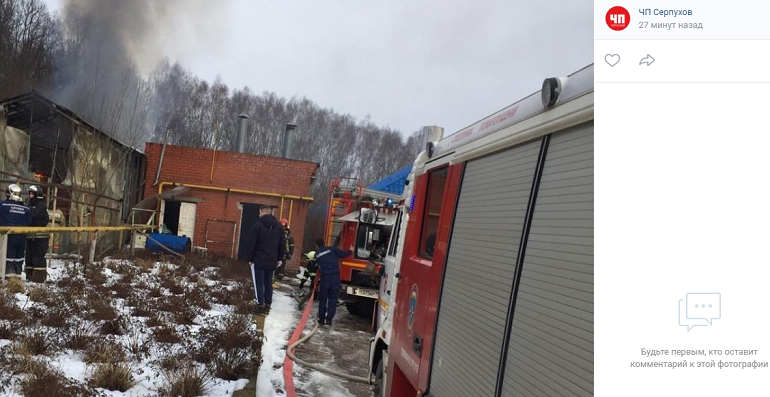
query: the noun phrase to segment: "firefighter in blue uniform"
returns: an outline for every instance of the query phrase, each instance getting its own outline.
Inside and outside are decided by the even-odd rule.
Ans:
[[[10,184],[6,189],[6,200],[0,203],[0,226],[30,226],[32,219],[30,209],[23,204],[23,199],[21,195],[22,189],[16,184]],[[8,238],[6,260],[6,276],[20,278],[21,276],[24,259],[26,240],[26,234],[9,234]]]
[[[320,289],[318,295],[319,300],[318,315],[318,322],[322,325],[331,325],[333,319],[336,313],[336,309],[340,290],[340,263],[339,259],[347,257],[351,255],[352,251],[344,251],[332,246],[325,246],[324,240],[320,238],[316,240],[317,251],[315,256],[320,276]]]
[[[48,249],[49,233],[31,233],[27,235],[27,242],[25,266],[25,272],[27,276],[27,280],[37,282],[45,282],[47,275],[47,271],[46,254]],[[32,217],[31,227],[44,227],[48,225],[49,217],[46,203],[41,199],[42,193],[42,189],[34,184],[28,187],[29,205]]]

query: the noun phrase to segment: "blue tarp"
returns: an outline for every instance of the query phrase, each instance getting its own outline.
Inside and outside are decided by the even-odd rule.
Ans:
[[[403,192],[407,178],[412,169],[412,165],[409,165],[378,181],[367,187],[369,189],[381,191],[401,195]]]

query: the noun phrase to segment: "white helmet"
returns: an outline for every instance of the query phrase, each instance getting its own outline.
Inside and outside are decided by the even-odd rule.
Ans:
[[[30,185],[28,188],[28,193],[33,193],[36,198],[40,198],[42,196],[42,192],[41,188],[35,185]]]
[[[23,198],[21,196],[22,189],[16,184],[11,184],[7,186],[6,191],[6,197],[14,201],[21,202],[23,202]]]

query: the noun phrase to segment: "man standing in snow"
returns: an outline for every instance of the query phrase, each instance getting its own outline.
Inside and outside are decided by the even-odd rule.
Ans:
[[[49,233],[30,233],[27,237],[27,242],[25,266],[25,271],[28,281],[41,282],[45,282],[47,275],[47,271],[46,254],[48,250]],[[28,189],[29,201],[28,205],[32,215],[32,221],[31,226],[40,227],[48,226],[49,220],[46,203],[41,199],[42,193],[42,189],[35,185],[31,185]]]
[[[321,277],[320,282],[318,314],[318,322],[322,325],[331,325],[336,312],[340,288],[340,263],[339,259],[347,257],[351,255],[352,251],[342,251],[335,247],[331,246],[325,246],[324,239],[320,238],[316,240],[317,248],[315,258]]]
[[[32,220],[32,216],[29,208],[24,205],[20,187],[16,184],[9,184],[6,189],[6,200],[0,203],[0,226],[29,226]],[[26,234],[10,234],[8,237],[6,259],[6,277],[12,277],[20,278],[21,276],[25,253],[26,243]]]
[[[271,283],[274,270],[281,264],[286,252],[284,231],[277,219],[272,214],[272,208],[264,204],[259,211],[260,217],[251,229],[249,240],[248,258],[251,269],[257,305],[255,312],[260,313],[268,312],[272,303],[272,290]]]

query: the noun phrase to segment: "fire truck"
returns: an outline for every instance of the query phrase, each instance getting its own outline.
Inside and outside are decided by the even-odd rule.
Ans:
[[[377,396],[401,397],[490,396],[538,395],[593,396],[593,64],[568,76],[544,80],[541,90],[445,138],[425,143],[425,149],[415,160],[404,196],[400,228],[396,233],[398,248],[389,289],[393,297],[382,326],[371,341],[370,366]]]
[[[342,259],[340,267],[341,288],[340,297],[350,313],[361,316],[371,316],[377,308],[381,279],[385,271],[386,258],[392,253],[391,238],[400,214],[397,200],[399,196],[391,193],[367,189],[362,186],[358,178],[340,177],[330,180],[328,194],[329,202],[325,227],[325,242],[344,250],[350,249],[354,252],[350,257]],[[376,319],[383,316],[374,316],[373,329],[380,326]],[[392,264],[392,259],[387,260]]]

